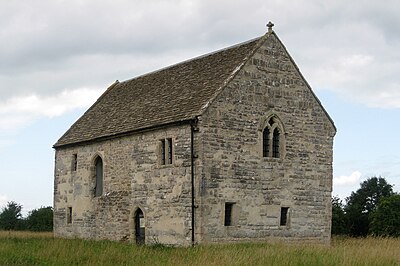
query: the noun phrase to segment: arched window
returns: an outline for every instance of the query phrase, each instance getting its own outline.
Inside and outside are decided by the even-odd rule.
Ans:
[[[95,161],[95,196],[98,197],[102,195],[103,191],[103,162],[100,156],[98,156]]]
[[[269,143],[269,138],[270,132],[268,127],[266,127],[263,132],[263,157],[269,157],[269,152],[270,148]]]
[[[275,128],[273,132],[272,141],[272,157],[275,158],[279,158],[280,156],[280,145],[279,147],[280,141],[280,133],[278,128]]]
[[[264,125],[262,137],[263,144],[262,145],[262,151],[263,157],[277,158],[281,158],[283,149],[283,127],[279,119],[273,114],[269,119],[263,121],[263,125]]]

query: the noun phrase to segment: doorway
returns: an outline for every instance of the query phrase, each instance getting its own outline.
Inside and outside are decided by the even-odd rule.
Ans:
[[[135,233],[136,243],[140,245],[145,243],[145,223],[143,211],[139,208],[136,210],[135,217]]]

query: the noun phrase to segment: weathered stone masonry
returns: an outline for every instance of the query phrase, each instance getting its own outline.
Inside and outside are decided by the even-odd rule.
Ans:
[[[190,129],[188,125],[172,127],[164,130],[151,131],[130,136],[60,150],[56,151],[55,196],[55,234],[63,236],[117,240],[134,239],[133,216],[136,209],[140,208],[144,211],[146,223],[146,236],[150,241],[172,244],[190,243],[191,196],[190,191]],[[158,156],[159,140],[168,137],[173,137],[174,156],[173,165],[160,165]],[[102,197],[94,197],[94,173],[93,162],[97,155],[103,157],[104,167],[104,189]],[[71,160],[74,153],[78,153],[78,168],[76,172],[71,171]],[[72,207],[74,211],[73,218],[73,224],[66,224],[67,207]]]
[[[285,238],[318,241],[326,243],[330,241],[330,203],[332,172],[332,150],[334,130],[324,111],[292,62],[285,49],[274,36],[270,36],[222,92],[202,117],[200,126],[203,130],[202,140],[203,144],[202,157],[204,167],[201,175],[202,181],[202,226],[204,226],[203,241],[223,241],[228,240]],[[281,158],[262,158],[262,128],[263,119],[273,114],[277,115],[283,123],[285,130],[284,142],[285,150]],[[224,202],[235,202],[237,215],[235,226],[225,228],[221,220]],[[279,226],[280,209],[283,205],[290,208],[290,226]]]
[[[54,226],[55,236],[137,241],[138,227],[137,210],[143,211],[143,219],[140,223],[145,233],[145,243],[160,243],[178,245],[189,245],[196,243],[235,241],[266,241],[274,239],[289,241],[307,241],[330,243],[332,168],[332,150],[335,127],[276,34],[271,30],[260,38],[170,67],[129,81],[113,84],[103,95],[64,135],[55,145],[56,150],[54,192]],[[263,155],[263,132],[267,126],[279,127],[279,140],[269,144],[279,146],[278,158]],[[95,161],[99,155],[103,163],[103,194],[95,197],[96,176]],[[162,164],[161,155],[168,156],[168,149],[161,149],[167,139],[172,139],[172,164]],[[193,132],[193,159],[191,152],[191,125],[195,120],[197,129]],[[192,205],[192,168],[194,177],[194,205]],[[192,239],[192,218],[194,218],[194,239]]]

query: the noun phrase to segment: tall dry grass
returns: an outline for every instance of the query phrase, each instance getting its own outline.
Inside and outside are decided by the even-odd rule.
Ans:
[[[53,236],[53,232],[41,232],[21,231],[1,231],[0,229],[0,239],[13,238],[52,238]]]
[[[160,246],[138,246],[131,244],[106,241],[90,241],[74,239],[64,239],[54,238],[51,233],[7,232],[0,232],[0,265],[203,265],[320,265],[400,265],[400,239],[386,238],[367,238],[363,239],[341,238],[334,238],[331,247],[307,244],[308,245],[289,245],[281,243],[267,244],[253,243],[206,245],[200,245],[193,248],[176,248]]]

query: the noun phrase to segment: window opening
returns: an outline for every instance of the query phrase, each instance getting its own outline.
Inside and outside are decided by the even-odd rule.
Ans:
[[[102,195],[103,191],[103,162],[100,156],[96,159],[95,164],[95,183],[96,181],[95,188],[95,196],[98,197]]]
[[[280,224],[282,226],[286,226],[288,221],[288,213],[289,207],[281,207],[281,211]]]
[[[160,140],[160,163],[161,165],[172,164],[173,162],[173,143],[172,138],[168,138]]]
[[[269,129],[267,128],[265,128],[263,132],[263,157],[268,157],[269,155]]]
[[[279,144],[280,133],[278,128],[275,128],[273,133],[272,144],[272,157],[274,158],[278,158],[280,157],[279,148],[280,142]]]
[[[166,153],[165,148],[165,140],[161,140],[161,164],[164,165],[166,164],[165,157]]]
[[[231,226],[232,224],[232,215],[233,207],[234,203],[225,203],[225,211],[224,222],[224,226]]]
[[[167,150],[168,148],[168,164],[172,164],[172,140],[173,139],[169,138],[167,140],[167,146],[168,144]]]
[[[270,123],[268,124],[272,127],[274,123],[274,122],[273,118],[271,118],[268,123]]]
[[[77,169],[77,154],[73,154],[72,163],[72,171],[76,171]]]
[[[273,117],[271,117],[267,122],[263,131],[262,142],[262,156],[265,157],[275,158],[279,158],[283,155],[281,155],[282,147],[282,141],[281,136],[282,128],[281,128],[277,118]]]
[[[67,224],[71,224],[72,222],[72,207],[68,207],[67,214]]]

